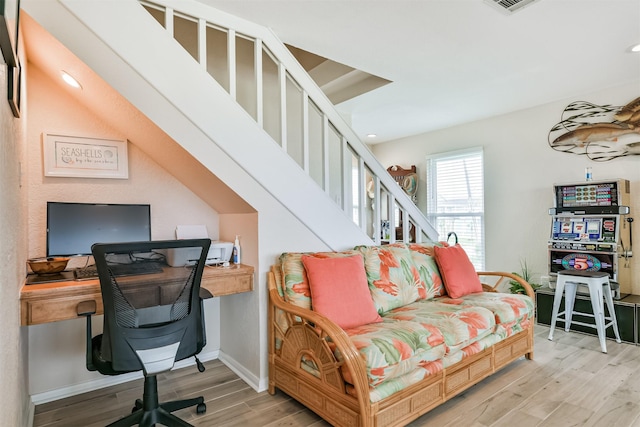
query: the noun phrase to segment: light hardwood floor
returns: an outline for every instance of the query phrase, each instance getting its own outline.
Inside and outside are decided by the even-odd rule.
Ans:
[[[537,325],[536,330],[534,361],[519,360],[408,425],[412,427],[427,426],[475,427],[488,426],[520,427],[537,426],[549,427],[586,426],[640,426],[640,347],[607,340],[608,354],[600,353],[597,337],[556,329],[553,343],[547,340],[548,327]],[[203,394],[207,404],[207,413],[197,416],[193,407],[176,413],[196,426],[282,427],[286,426],[317,427],[330,425],[280,391],[274,397],[265,392],[257,393],[218,360],[205,363],[207,370],[201,374],[193,366],[159,376],[160,401]],[[103,426],[130,412],[135,399],[142,396],[142,380],[127,383],[37,406],[34,427]]]

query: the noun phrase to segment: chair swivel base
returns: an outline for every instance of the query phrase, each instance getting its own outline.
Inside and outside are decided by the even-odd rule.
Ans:
[[[206,412],[206,405],[203,397],[160,403],[158,401],[157,384],[157,380],[155,376],[145,377],[143,399],[137,399],[131,414],[108,425],[107,427],[127,427],[138,425],[141,427],[149,427],[159,424],[168,426],[185,427],[193,427],[192,425],[170,413],[175,411],[193,406],[197,406],[197,413],[200,414]]]

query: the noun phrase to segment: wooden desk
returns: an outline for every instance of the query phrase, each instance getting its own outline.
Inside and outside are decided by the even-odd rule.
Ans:
[[[76,308],[78,303],[93,299],[96,303],[97,314],[103,314],[102,298],[98,279],[81,281],[72,280],[67,281],[37,284],[23,285],[20,295],[21,315],[21,325],[32,325],[77,318]],[[215,296],[220,296],[253,291],[253,267],[244,264],[232,265],[228,267],[219,267],[207,266],[204,270],[201,285]]]

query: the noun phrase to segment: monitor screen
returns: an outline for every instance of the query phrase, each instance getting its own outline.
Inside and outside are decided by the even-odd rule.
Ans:
[[[150,205],[138,204],[100,204],[47,202],[47,256],[58,256],[91,255],[91,246],[95,243],[107,243],[141,241],[151,241],[150,210]]]

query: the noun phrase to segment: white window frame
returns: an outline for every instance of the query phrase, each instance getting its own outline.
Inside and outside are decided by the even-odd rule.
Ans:
[[[429,220],[439,233],[439,240],[446,240],[448,232],[456,232],[456,230],[438,230],[441,218],[461,218],[478,217],[480,225],[480,236],[476,236],[481,242],[474,244],[474,250],[470,251],[471,248],[466,248],[470,258],[477,271],[484,271],[486,255],[485,248],[485,224],[484,217],[485,207],[484,196],[485,192],[484,187],[484,155],[482,147],[475,147],[467,149],[458,150],[433,154],[426,157],[427,216]],[[437,162],[473,156],[481,155],[482,165],[482,207],[481,211],[476,211],[448,213],[438,211],[437,182],[438,177],[435,167]],[[460,241],[462,247],[465,248],[465,243]],[[449,243],[453,243],[452,239]]]

